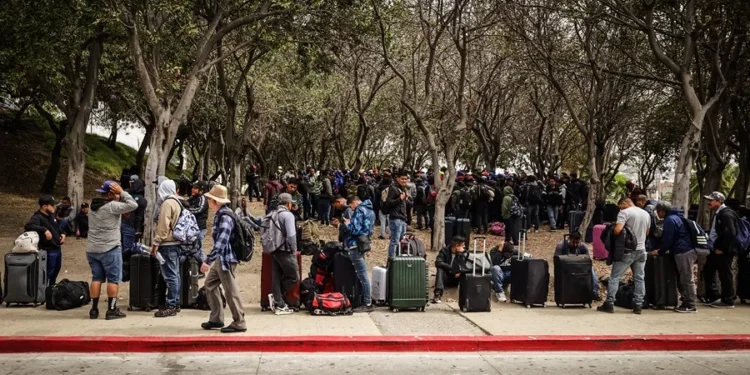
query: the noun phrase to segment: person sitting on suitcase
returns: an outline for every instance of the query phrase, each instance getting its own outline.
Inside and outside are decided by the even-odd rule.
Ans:
[[[580,232],[575,232],[569,236],[567,241],[564,240],[557,244],[554,255],[565,255],[574,254],[589,255],[589,249],[585,244],[581,242],[581,236]],[[595,301],[602,301],[599,294],[600,288],[598,278],[592,265],[591,275],[592,273],[593,299]]]
[[[99,314],[98,303],[101,291],[101,284],[106,281],[107,283],[108,308],[105,316],[107,320],[123,318],[126,316],[116,306],[118,293],[122,275],[122,258],[120,226],[122,214],[134,211],[138,206],[137,202],[114,181],[106,181],[96,192],[104,196],[95,198],[91,202],[90,224],[89,235],[86,250],[86,257],[92,272],[92,282],[90,288],[90,295],[92,299],[92,307],[89,313],[90,319],[98,319]]]
[[[468,259],[465,250],[465,238],[461,236],[455,236],[449,245],[440,250],[435,262],[437,270],[434,293],[433,303],[440,303],[442,298],[445,286],[456,287],[459,285],[459,280],[464,267]]]
[[[370,241],[374,228],[376,217],[370,200],[361,201],[357,195],[348,197],[347,202],[348,207],[354,211],[350,220],[345,218],[346,232],[348,236],[345,243],[350,258],[362,286],[363,290],[364,304],[354,309],[354,312],[371,312],[373,311],[367,265],[364,256],[370,249]]]
[[[61,268],[62,257],[61,254],[61,247],[65,242],[66,236],[60,228],[55,216],[55,201],[53,197],[48,195],[43,195],[39,200],[39,210],[33,214],[28,223],[25,225],[24,230],[28,232],[32,231],[37,233],[39,237],[39,242],[38,246],[39,250],[47,251],[47,275],[50,286],[56,284],[56,279]]]

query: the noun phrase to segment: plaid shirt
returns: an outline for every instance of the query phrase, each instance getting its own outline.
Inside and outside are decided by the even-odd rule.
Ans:
[[[234,223],[228,213],[232,211],[225,205],[217,213],[214,217],[213,230],[213,235],[214,247],[207,257],[206,263],[210,265],[219,257],[224,271],[230,271],[232,263],[239,263],[231,247],[231,238],[234,227]]]

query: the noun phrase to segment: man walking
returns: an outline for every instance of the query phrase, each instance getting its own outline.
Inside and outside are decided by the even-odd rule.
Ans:
[[[384,205],[389,214],[390,224],[390,231],[389,258],[394,256],[399,246],[400,242],[406,231],[407,207],[407,203],[409,196],[406,190],[409,179],[407,174],[403,171],[399,171],[396,175],[396,182],[389,187],[386,201]]]
[[[66,235],[61,231],[55,216],[55,203],[54,198],[48,195],[44,195],[39,200],[39,210],[30,218],[29,222],[25,225],[24,230],[36,232],[39,236],[39,249],[47,252],[47,275],[50,286],[56,284],[56,279],[61,268],[62,257],[61,252],[61,245],[65,244]]]
[[[174,238],[173,232],[182,211],[184,207],[176,193],[176,187],[173,180],[165,180],[159,185],[158,192],[159,199],[163,202],[159,210],[159,215],[152,247],[152,256],[156,256],[157,251],[163,257],[164,262],[161,266],[162,275],[167,287],[167,297],[165,306],[153,315],[158,318],[176,316],[177,309],[180,305],[180,259],[181,251],[180,242]]]
[[[371,237],[374,231],[374,226],[376,217],[370,200],[361,201],[359,197],[355,195],[348,198],[347,204],[353,212],[351,220],[345,218],[346,232],[348,236],[345,243],[350,258],[362,286],[364,304],[356,308],[353,312],[371,312],[373,311],[367,265],[365,259],[365,254],[370,250],[371,242]]]
[[[213,223],[212,235],[214,244],[213,248],[202,265],[200,271],[207,274],[204,286],[207,292],[208,302],[211,309],[209,320],[200,326],[207,330],[220,328],[222,333],[239,333],[247,331],[243,308],[235,275],[236,269],[239,262],[231,246],[231,240],[235,225],[234,221],[236,217],[232,215],[226,187],[219,185],[215,185],[210,192],[204,195],[211,210],[215,212]],[[232,315],[233,322],[224,328],[224,310],[219,286],[223,286],[226,296],[226,301]]]
[[[101,187],[95,191],[103,196],[94,198],[91,203],[89,235],[86,250],[86,256],[92,272],[92,282],[90,288],[90,293],[92,300],[92,307],[89,313],[90,319],[97,319],[99,315],[98,304],[101,292],[101,284],[107,281],[108,308],[105,316],[106,320],[118,319],[127,316],[116,307],[118,292],[122,274],[122,258],[120,230],[121,224],[121,215],[136,210],[138,206],[137,202],[114,181],[105,181]]]
[[[635,243],[634,248],[626,248],[621,260],[614,260],[608,286],[608,292],[606,302],[597,308],[598,311],[610,313],[614,313],[614,303],[616,294],[619,287],[619,283],[628,268],[632,270],[635,285],[633,313],[641,315],[645,289],[644,279],[645,273],[645,265],[647,256],[645,244],[650,223],[650,215],[645,211],[635,206],[630,198],[622,198],[618,203],[620,210],[616,224],[613,230],[616,236],[625,235],[634,237]]]
[[[709,235],[709,242],[712,248],[704,268],[704,277],[706,288],[706,296],[709,302],[708,306],[716,308],[734,308],[734,300],[735,292],[732,265],[733,259],[737,254],[737,239],[739,217],[736,212],[724,204],[726,198],[722,192],[714,192],[704,198],[708,200],[708,206],[715,211]],[[716,283],[716,272],[721,283],[721,291]]]
[[[293,310],[289,307],[283,298],[292,287],[297,283],[299,276],[299,270],[296,258],[297,249],[296,230],[295,218],[291,211],[293,206],[292,197],[289,193],[283,193],[278,196],[278,206],[274,212],[265,217],[261,230],[262,241],[264,253],[270,253],[273,259],[272,282],[272,289],[273,293],[269,295],[269,303],[276,315],[285,315],[292,314]]]

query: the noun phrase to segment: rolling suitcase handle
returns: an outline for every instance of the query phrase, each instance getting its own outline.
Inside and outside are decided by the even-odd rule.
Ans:
[[[476,276],[477,249],[477,240],[481,239],[483,244],[483,255],[481,265],[482,269],[482,273],[481,276],[485,276],[485,266],[484,268],[486,257],[486,237],[482,236],[478,236],[474,238],[474,247],[473,251],[474,259],[474,263],[472,272],[472,276]]]
[[[519,261],[524,259],[525,258],[526,242],[527,236],[526,238],[526,233],[525,229],[520,231],[519,240],[520,244],[519,248],[518,259]]]

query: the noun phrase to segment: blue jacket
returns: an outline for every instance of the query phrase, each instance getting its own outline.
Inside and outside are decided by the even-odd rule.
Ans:
[[[372,204],[370,200],[366,200],[360,204],[359,204],[352,215],[350,222],[346,227],[346,231],[348,235],[346,242],[347,247],[352,246],[356,243],[356,238],[359,236],[364,235],[369,237],[374,231],[374,227],[376,219]]]
[[[666,216],[664,221],[663,230],[659,252],[660,255],[664,255],[668,250],[673,255],[687,252],[694,249],[692,242],[691,235],[688,229],[684,224],[682,217],[684,217],[684,211],[681,209],[672,209]]]

